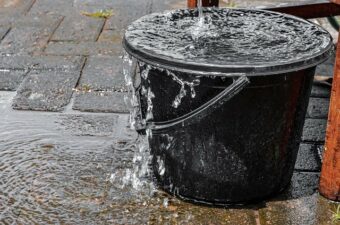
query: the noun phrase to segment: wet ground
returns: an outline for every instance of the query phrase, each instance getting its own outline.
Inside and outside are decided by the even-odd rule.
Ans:
[[[134,167],[134,157],[138,150],[137,143],[139,139],[136,133],[129,129],[127,110],[123,102],[124,88],[121,73],[121,55],[120,38],[126,25],[142,15],[167,8],[185,7],[185,1],[173,0],[169,1],[153,0],[140,1],[132,0],[106,1],[101,0],[0,0],[0,185],[0,224],[182,224],[229,224],[284,225],[288,224],[307,225],[340,224],[336,221],[332,222],[332,218],[337,205],[326,200],[317,193],[318,180],[321,163],[320,154],[322,150],[328,107],[330,87],[314,85],[298,160],[291,185],[286,192],[276,197],[258,204],[240,207],[220,208],[205,207],[183,202],[160,191],[155,190],[150,194],[152,183],[149,178],[143,178],[147,188],[135,190],[130,181],[123,185],[126,171]],[[112,8],[114,15],[109,19],[90,18],[80,15],[82,11],[91,12]],[[329,75],[332,67],[331,63],[319,67],[318,74]],[[245,1],[234,1],[240,5]]]
[[[10,108],[15,92],[0,92],[1,115],[0,166],[1,171],[0,190],[0,224],[236,224],[332,224],[332,213],[335,209],[336,205],[327,201],[318,195],[317,191],[318,171],[305,171],[298,168],[294,175],[291,187],[285,193],[278,197],[258,204],[241,207],[232,207],[228,209],[199,206],[180,201],[159,191],[151,194],[144,189],[136,190],[129,184],[123,187],[117,178],[112,181],[112,173],[123,179],[125,170],[131,169],[134,155],[137,150],[135,143],[138,136],[127,127],[128,115],[110,114],[92,114],[76,112],[70,109],[62,113],[55,113],[15,111]],[[300,155],[297,167],[319,167],[319,165],[313,165],[314,161],[311,155]],[[151,184],[151,180],[146,181]]]

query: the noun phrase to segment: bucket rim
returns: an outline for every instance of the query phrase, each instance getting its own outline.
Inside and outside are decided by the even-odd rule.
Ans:
[[[223,64],[188,62],[182,60],[156,54],[151,54],[144,50],[138,49],[129,43],[126,38],[126,34],[124,34],[122,43],[123,47],[128,54],[140,61],[157,68],[167,69],[168,70],[202,75],[225,76],[238,76],[242,75],[253,76],[259,76],[281,74],[302,70],[315,66],[327,60],[334,51],[335,47],[333,43],[333,39],[329,32],[319,25],[311,22],[302,18],[287,14],[261,9],[253,9],[237,8],[236,10],[270,13],[274,15],[281,15],[302,22],[311,24],[326,32],[329,36],[330,40],[326,47],[311,56],[290,61],[286,63],[273,63],[253,64]],[[174,10],[168,10],[161,12],[153,13],[148,15],[172,12],[184,9],[176,9]],[[229,9],[233,10],[233,8],[220,8],[223,9]],[[196,9],[188,9],[191,10],[198,10]]]

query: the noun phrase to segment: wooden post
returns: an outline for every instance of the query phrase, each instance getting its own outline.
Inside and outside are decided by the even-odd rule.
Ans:
[[[340,31],[339,34],[339,40],[337,46],[336,58],[332,88],[332,93],[331,98],[329,115],[327,128],[325,148],[323,156],[323,162],[321,175],[320,180],[320,193],[325,197],[332,200],[340,201]]]
[[[202,0],[202,6],[205,7],[218,7],[219,3],[219,0]],[[188,8],[196,8],[197,6],[197,1],[199,0],[188,0],[187,4]]]

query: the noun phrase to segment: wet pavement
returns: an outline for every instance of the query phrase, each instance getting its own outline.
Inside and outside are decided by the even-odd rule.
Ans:
[[[126,91],[123,85],[121,62],[121,37],[127,24],[145,14],[165,9],[185,7],[186,2],[182,0],[121,0],[115,1],[91,0],[0,0],[0,178],[0,224],[186,224],[215,224],[284,225],[288,224],[307,225],[340,224],[332,218],[337,205],[321,197],[317,192],[322,150],[329,102],[330,88],[314,84],[295,172],[290,187],[281,195],[258,204],[239,207],[221,208],[206,207],[183,202],[160,191],[153,190],[151,178],[145,177],[145,183],[151,187],[136,191],[131,184],[122,185],[127,170],[133,169],[140,137],[128,128],[128,116],[123,97]],[[94,12],[107,9],[113,9],[113,16],[107,19],[100,19],[82,16],[82,12]],[[279,1],[234,1],[238,6],[247,7],[272,4]],[[317,74],[331,76],[332,66],[331,62],[319,67]]]

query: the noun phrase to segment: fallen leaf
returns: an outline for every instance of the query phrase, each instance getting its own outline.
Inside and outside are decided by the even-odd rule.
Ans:
[[[82,11],[81,14],[85,16],[96,18],[104,18],[106,19],[114,15],[113,10],[102,10],[95,12],[91,13]]]

